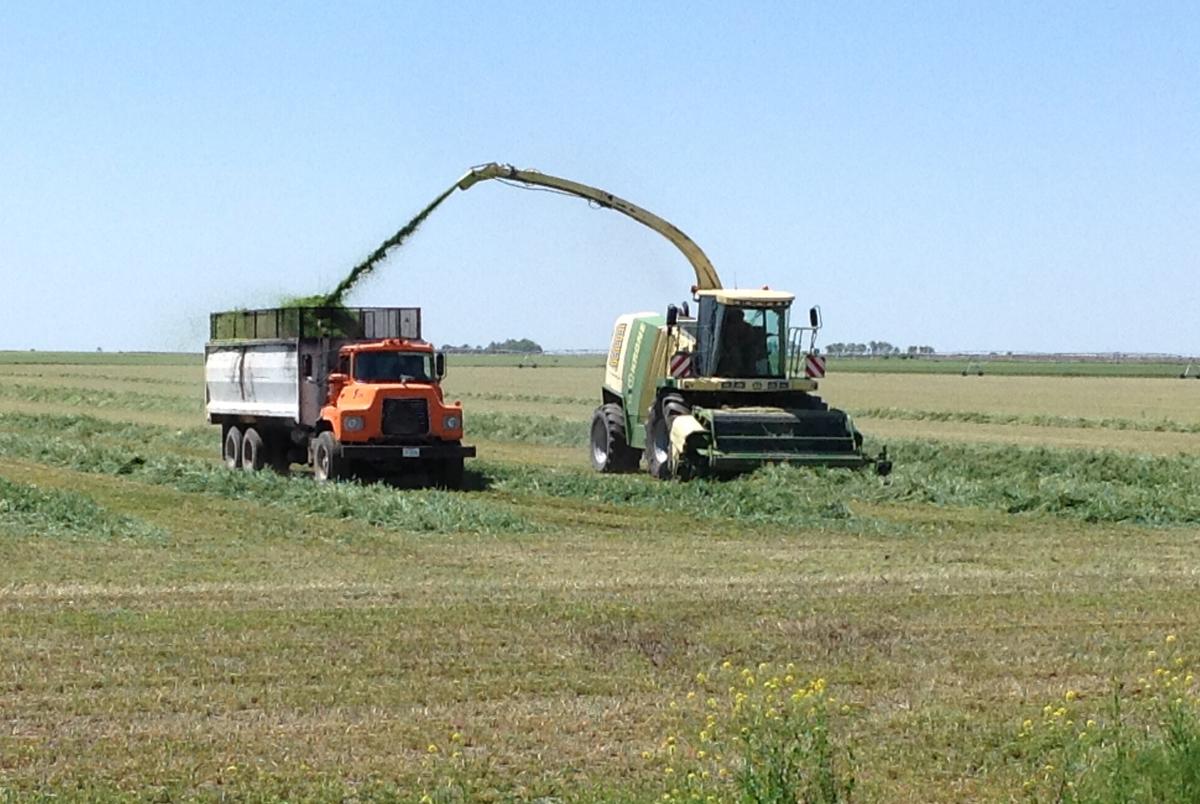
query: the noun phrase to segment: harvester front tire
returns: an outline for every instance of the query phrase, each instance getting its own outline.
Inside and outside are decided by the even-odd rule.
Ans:
[[[637,451],[629,446],[625,429],[625,418],[620,406],[614,403],[607,403],[597,408],[594,413],[591,429],[591,462],[595,470],[604,473],[617,473],[633,471],[638,467],[639,455]]]
[[[646,424],[646,438],[645,457],[649,474],[659,479],[670,479],[677,474],[670,457],[670,431],[673,420],[680,415],[691,415],[691,409],[678,394],[670,394],[663,397],[653,410]]]
[[[346,475],[346,462],[339,453],[338,444],[332,433],[328,431],[322,431],[317,437],[313,446],[313,466],[315,479],[320,483],[335,481]]]
[[[235,470],[241,466],[242,460],[242,450],[243,434],[238,426],[229,426],[225,433],[222,452],[224,464],[228,469]]]
[[[646,437],[645,456],[648,473],[655,478],[666,480],[672,477],[670,454],[669,426],[661,408],[656,406],[646,424]]]
[[[251,427],[246,430],[242,439],[242,468],[248,472],[256,472],[261,470],[266,463],[266,449],[263,438],[256,428]]]

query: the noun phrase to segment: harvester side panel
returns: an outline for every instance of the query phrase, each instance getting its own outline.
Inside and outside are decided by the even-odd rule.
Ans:
[[[657,382],[655,356],[663,350],[660,341],[664,341],[665,317],[655,314],[635,316],[630,322],[624,345],[625,354],[622,360],[622,396],[626,422],[627,439],[631,447],[640,448],[645,444],[644,423],[655,398]]]

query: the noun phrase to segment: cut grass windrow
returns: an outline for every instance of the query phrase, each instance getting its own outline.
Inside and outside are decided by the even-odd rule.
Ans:
[[[165,531],[136,518],[114,514],[84,494],[65,490],[44,490],[29,484],[12,482],[0,476],[0,535],[51,538],[115,540],[130,539],[145,541],[166,541],[167,535]]]
[[[1013,414],[988,412],[917,410],[893,408],[871,408],[851,411],[856,418],[917,421],[952,422],[974,424],[1094,429],[1151,432],[1200,433],[1200,423],[1182,422],[1164,419],[1095,418],[1048,415]]]
[[[550,446],[582,446],[586,444],[588,435],[588,423],[580,420],[563,419],[558,417],[484,411],[467,414],[466,424],[468,437],[474,437],[497,441],[511,441]]]
[[[734,480],[663,484],[641,475],[598,475],[589,471],[482,462],[476,464],[501,491],[572,498],[686,513],[702,518],[795,526],[842,523],[851,517],[847,506],[857,501],[875,503],[921,503],[995,510],[1010,513],[1037,512],[1092,522],[1123,522],[1159,526],[1200,524],[1200,456],[1151,457],[1118,452],[905,440],[888,444],[897,468],[886,481],[869,472],[773,466]],[[478,498],[434,492],[400,492],[384,487],[340,486],[315,490],[312,481],[228,472],[213,462],[159,452],[209,442],[202,429],[177,431],[162,427],[114,423],[88,417],[0,414],[0,452],[89,471],[126,474],[192,491],[258,499],[286,506],[303,497],[303,511],[346,517],[355,515],[357,504],[380,507],[378,524],[417,530],[518,530],[533,526]],[[500,440],[580,444],[580,422],[510,414],[482,414],[472,419],[472,432]],[[422,500],[418,515],[391,499]],[[442,510],[450,499],[457,508]]]
[[[0,455],[22,458],[78,471],[121,476],[190,493],[207,494],[282,508],[297,514],[356,520],[372,525],[411,532],[472,533],[531,532],[538,526],[515,513],[507,505],[486,499],[434,491],[401,491],[382,485],[362,485],[350,482],[322,485],[302,477],[282,477],[268,472],[252,473],[230,471],[212,462],[158,453],[149,450],[95,443],[92,439],[28,433],[0,432]],[[93,431],[102,428],[100,422],[91,422]]]
[[[175,394],[157,394],[135,391],[115,391],[64,386],[42,386],[30,384],[17,384],[10,381],[0,384],[0,399],[5,399],[31,403],[43,403],[86,408],[98,408],[128,411],[156,411],[189,414],[202,418],[204,413],[203,402],[197,397],[186,397]]]
[[[474,399],[490,401],[517,402],[524,402],[541,404],[595,406],[599,402],[594,398],[543,394],[515,393],[460,391],[450,395],[467,399]]]
[[[1189,456],[1165,458],[1096,451],[924,442],[902,442],[890,445],[897,469],[884,481],[871,472],[770,466],[734,480],[663,484],[638,475],[602,476],[582,470],[535,469],[527,466],[486,465],[501,489],[653,507],[658,510],[686,512],[699,517],[732,518],[738,521],[801,525],[850,517],[853,503],[917,503],[989,509],[1014,514],[1033,512],[1089,521],[1163,526],[1200,524],[1200,458]]]

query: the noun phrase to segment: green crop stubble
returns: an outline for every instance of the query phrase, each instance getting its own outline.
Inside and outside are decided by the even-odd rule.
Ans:
[[[177,436],[165,428],[124,426],[85,418],[78,427],[67,427],[65,436],[59,430],[60,417],[20,417],[26,426],[21,432],[0,431],[0,455],[18,457],[84,472],[123,476],[188,492],[252,501],[303,514],[364,521],[368,524],[420,532],[524,532],[537,527],[500,503],[464,495],[425,491],[400,493],[383,485],[367,486],[350,483],[319,485],[307,478],[277,476],[270,473],[232,472],[213,462],[162,453],[155,449],[112,443],[124,433],[155,434],[148,442],[161,448],[176,438],[186,442],[186,433]],[[0,428],[14,419],[9,415],[0,415]]]

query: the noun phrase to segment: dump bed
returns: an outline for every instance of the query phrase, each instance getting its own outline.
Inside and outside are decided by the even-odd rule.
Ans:
[[[210,422],[228,417],[282,419],[294,424],[312,425],[317,419],[326,396],[326,377],[336,369],[338,349],[347,344],[393,338],[420,340],[420,308],[359,308],[291,307],[214,313],[210,317],[210,338],[205,351],[206,414]]]

